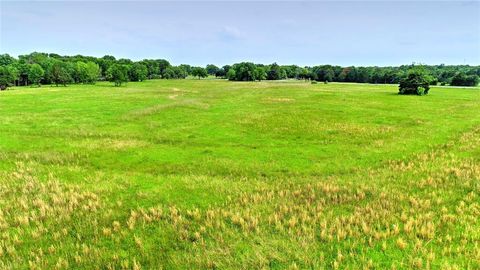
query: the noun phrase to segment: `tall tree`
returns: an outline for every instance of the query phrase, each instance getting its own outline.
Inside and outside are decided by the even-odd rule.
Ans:
[[[209,75],[213,76],[216,75],[216,74],[219,70],[220,69],[216,66],[212,64],[210,64],[206,66],[206,70],[208,74]]]
[[[13,85],[18,78],[19,74],[17,69],[15,67],[11,66],[0,66],[0,90],[4,90],[8,88],[9,86]]]
[[[256,65],[250,62],[242,62],[233,65],[227,74],[227,76],[229,72],[230,74],[229,80],[244,81],[252,81],[256,80],[255,75],[255,71],[257,67]],[[233,80],[231,76],[232,75],[233,75],[234,74]],[[230,70],[231,70],[235,71],[231,73]]]
[[[115,86],[121,86],[123,82],[127,82],[128,78],[128,70],[127,66],[118,64],[113,64],[107,71],[107,76],[106,78],[110,81],[115,83]]]
[[[45,73],[42,67],[38,64],[35,63],[30,66],[28,74],[28,80],[37,85],[40,86],[40,83]]]
[[[200,67],[194,67],[192,70],[192,76],[197,77],[198,77],[198,79],[207,77],[208,75],[207,71],[204,68]]]
[[[90,61],[89,60],[86,64],[86,82],[92,84],[94,84],[98,79],[101,74],[100,68],[99,65],[94,62]]]
[[[287,78],[287,75],[285,70],[280,66],[276,63],[274,63],[270,65],[267,72],[267,79],[270,80],[279,80]]]
[[[12,65],[17,60],[8,54],[0,54],[0,66],[5,66]]]
[[[79,61],[76,63],[76,67],[74,76],[75,82],[80,83],[86,83],[87,81],[88,73],[87,69],[87,65],[85,62]]]
[[[171,66],[169,62],[167,60],[163,59],[159,59],[155,60],[157,64],[158,68],[159,75],[163,77],[163,75],[166,69]]]
[[[254,72],[254,76],[255,80],[257,80],[261,81],[266,79],[267,78],[267,74],[264,67],[259,67],[257,66]]]
[[[72,79],[69,73],[67,68],[67,64],[61,61],[57,61],[52,65],[51,76],[52,80],[56,85],[57,86],[60,84],[66,86],[66,84],[70,82]]]
[[[134,63],[129,71],[130,79],[132,81],[144,81],[146,78],[147,80],[148,71],[147,67],[144,64],[137,62],[138,63]]]

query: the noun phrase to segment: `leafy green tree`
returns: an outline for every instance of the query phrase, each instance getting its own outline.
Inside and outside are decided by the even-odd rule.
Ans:
[[[410,70],[406,78],[401,80],[399,86],[399,94],[408,95],[424,95],[428,94],[429,90],[429,82],[427,77],[423,70],[419,68],[415,68]]]
[[[370,78],[370,83],[379,84],[384,83],[385,71],[382,69],[378,67],[376,67],[372,70]]]
[[[11,56],[8,54],[0,54],[0,66],[6,66],[11,65],[16,62],[16,59]]]
[[[182,79],[186,78],[187,74],[185,70],[181,67],[169,66],[171,67],[167,67],[164,73],[164,78],[167,79]]]
[[[163,77],[164,73],[167,68],[171,66],[171,65],[167,60],[163,59],[157,59],[156,62],[158,67],[158,71],[160,76]]]
[[[160,76],[158,62],[154,60],[145,59],[140,62],[146,66],[148,71],[147,75],[148,79],[153,79],[157,77],[160,78]]]
[[[206,69],[205,69],[201,67],[194,67],[192,70],[192,76],[197,77],[198,77],[198,79],[207,77],[208,75]]]
[[[175,70],[174,72],[173,68],[169,67],[165,70],[163,77],[165,79],[174,79],[175,77]]]
[[[7,89],[10,83],[10,76],[6,67],[2,66],[0,66],[0,91]]]
[[[66,86],[66,84],[70,82],[72,79],[70,74],[66,63],[61,61],[57,61],[53,64],[52,68],[51,73],[50,71],[52,81],[58,86],[60,84]]]
[[[308,68],[300,68],[298,76],[299,79],[307,80],[311,78],[310,72]]]
[[[209,75],[214,76],[212,75],[216,75],[216,74],[219,70],[220,69],[216,66],[212,64],[210,64],[206,66],[206,70],[208,74]]]
[[[229,69],[227,73],[226,74],[226,78],[229,80],[236,80],[236,73],[234,69]]]
[[[228,72],[231,68],[231,66],[229,65],[225,65],[220,69],[223,69],[226,75]]]
[[[115,62],[118,64],[128,66],[133,64],[133,61],[129,59],[128,59],[123,58],[119,59]]]
[[[230,70],[234,70],[235,77],[232,80],[230,76],[229,78],[230,80],[243,81],[252,81],[256,80],[255,75],[256,65],[250,62],[243,62],[235,64],[234,64]]]
[[[181,64],[180,66],[179,64],[179,68],[183,69],[185,71],[186,75],[190,75],[192,71],[192,67],[189,65],[185,64]]]
[[[453,86],[474,86],[478,85],[479,81],[479,77],[476,75],[468,75],[463,72],[458,72],[452,77],[450,85],[451,84]]]
[[[345,81],[348,82],[356,82],[357,76],[357,69],[353,66],[343,69],[347,71],[345,75]]]
[[[99,65],[101,72],[101,76],[105,78],[106,76],[106,72],[110,66],[114,64],[116,61],[115,57],[108,55],[106,55],[101,58],[97,59],[97,64]]]
[[[267,78],[267,74],[265,70],[265,68],[261,67],[256,67],[254,74],[255,81],[256,80],[260,80],[258,81],[265,80]]]
[[[45,73],[43,69],[40,65],[35,63],[30,66],[28,73],[28,80],[37,85],[40,86],[40,83]]]
[[[53,65],[57,60],[56,59],[47,57],[43,59],[43,62],[39,63],[40,65],[43,69],[45,73],[44,74],[42,81],[43,84],[51,84],[52,82],[52,75],[51,73]]]
[[[393,69],[389,67],[387,67],[386,69],[385,67],[384,78],[384,83],[389,84],[394,83],[398,83],[399,81],[399,79],[396,71]],[[431,81],[429,78],[429,82],[432,84],[434,80],[433,81],[433,77],[431,77]]]
[[[286,78],[293,78],[298,79],[300,74],[301,68],[295,65],[285,65],[280,67],[284,70],[285,70],[286,74]]]
[[[219,78],[217,77],[222,77],[222,78],[226,76],[226,73],[224,69],[223,68],[219,68],[215,74],[214,73],[215,77]]]
[[[19,79],[19,85],[23,85],[27,86],[28,84],[28,74],[31,66],[22,61],[18,61],[17,65],[15,66],[18,71],[19,75],[18,81]]]
[[[79,61],[79,62],[76,63],[76,67],[74,76],[75,82],[80,83],[86,83],[87,81],[88,73],[87,68],[87,64],[84,62]]]
[[[267,79],[270,80],[279,80],[287,78],[287,75],[284,69],[276,63],[274,63],[270,65],[268,70],[267,73]]]
[[[14,85],[16,80],[18,80],[19,76],[19,72],[18,71],[15,67],[11,66],[0,66],[0,90],[4,90],[8,88],[9,86]]]
[[[232,66],[226,65],[221,68],[209,64],[207,73],[232,80],[243,81],[263,80],[263,74],[258,68],[263,68],[267,73],[267,79],[282,79],[286,78],[309,79],[320,81],[339,81],[367,83],[398,83],[408,75],[409,71],[415,65],[405,65],[394,67],[344,67],[328,65],[301,68],[295,65],[286,65],[280,66],[275,63],[267,66],[244,62]],[[17,59],[7,54],[0,54],[0,66],[14,67],[18,71],[19,77],[12,83],[16,85],[28,85],[30,68],[33,63],[41,66],[44,71],[40,84],[56,83],[61,84],[58,80],[59,72],[58,65],[54,70],[53,66],[58,61],[65,63],[67,72],[75,83],[93,83],[98,79],[102,80],[106,78],[107,71],[114,63],[122,65],[129,70],[127,75],[133,80],[142,80],[144,69],[137,75],[137,66],[129,59],[121,59],[117,60],[112,56],[106,56],[99,58],[81,55],[69,56],[62,56],[58,54],[33,52],[25,55],[20,55]],[[449,84],[467,86],[477,85],[480,74],[480,66],[458,65],[423,66],[427,75],[427,79],[431,85],[439,83],[443,85]],[[147,68],[147,79],[184,78],[185,74],[191,75],[193,69],[190,65],[172,66],[166,59],[146,59],[139,62]],[[229,72],[232,68],[234,72]]]
[[[83,62],[80,61],[76,63],[76,74],[75,78],[76,82],[94,84],[97,80],[100,75],[101,74],[99,65],[91,61],[85,62],[87,63]]]
[[[15,85],[16,81],[20,80],[19,79],[20,73],[18,69],[16,67],[12,65],[13,66],[7,66],[7,70],[10,76],[10,81],[12,85]]]
[[[335,75],[334,71],[331,69],[327,69],[329,70],[326,70],[324,76],[324,80],[322,81],[326,82],[329,82],[334,81]]]
[[[128,78],[128,70],[127,66],[118,64],[113,64],[107,71],[106,76],[107,80],[108,80],[115,83],[115,86],[121,86],[122,83],[127,82]]]
[[[317,66],[312,68],[311,75],[311,79],[319,81],[329,82],[334,80],[336,78],[335,75],[334,67],[330,65],[325,65],[321,66]]]
[[[144,64],[140,63],[134,63],[129,71],[130,79],[132,81],[143,81],[147,79],[148,71],[148,69]]]
[[[94,84],[98,79],[101,73],[99,65],[91,61],[90,61],[86,63],[86,82],[92,84]]]
[[[185,67],[179,66],[177,67],[172,67],[174,71],[175,75],[176,78],[179,79],[185,79],[188,75],[188,74],[184,68]]]

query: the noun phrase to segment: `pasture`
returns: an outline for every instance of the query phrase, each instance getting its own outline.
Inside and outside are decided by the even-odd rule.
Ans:
[[[188,79],[184,80],[151,80],[114,88],[111,83],[34,88],[20,87],[0,93],[0,269],[283,269],[480,269],[480,95],[480,88],[433,87],[427,96],[398,96],[398,85],[322,83],[312,84],[301,81],[246,82]]]

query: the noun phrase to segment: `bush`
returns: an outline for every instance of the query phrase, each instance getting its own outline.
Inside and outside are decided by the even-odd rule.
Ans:
[[[410,71],[406,78],[401,80],[399,86],[399,94],[408,95],[424,95],[428,94],[429,90],[429,84],[428,77],[420,70],[416,69]]]
[[[426,90],[425,88],[420,86],[420,87],[417,88],[417,95],[424,95],[426,94]],[[428,91],[427,92],[428,94]]]

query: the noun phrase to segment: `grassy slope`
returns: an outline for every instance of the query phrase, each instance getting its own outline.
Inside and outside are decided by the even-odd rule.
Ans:
[[[396,86],[349,84],[310,84],[299,82],[238,83],[212,80],[130,82],[127,87],[115,88],[103,83],[92,86],[21,88],[0,94],[0,199],[0,266],[13,267],[32,265],[48,269],[51,265],[89,268],[93,265],[131,268],[136,266],[173,268],[206,267],[234,268],[243,267],[326,267],[355,268],[359,265],[403,268],[433,266],[480,267],[478,247],[480,239],[479,223],[473,216],[480,214],[479,184],[480,90],[476,89],[434,88],[426,97],[398,96]]]

